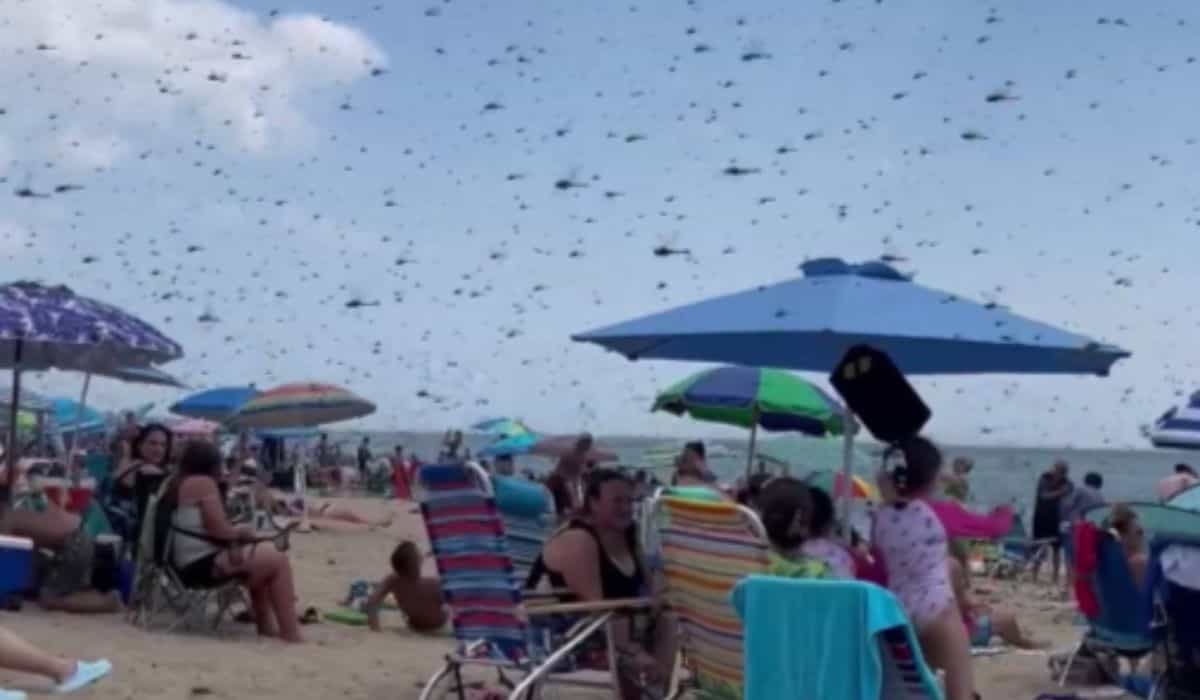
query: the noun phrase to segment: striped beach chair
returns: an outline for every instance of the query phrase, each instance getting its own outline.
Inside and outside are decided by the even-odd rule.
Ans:
[[[766,572],[768,565],[768,552],[763,528],[752,511],[734,503],[703,501],[665,494],[654,501],[650,510],[654,543],[659,549],[656,559],[660,564],[664,598],[678,623],[682,659],[690,674],[689,682],[679,684],[672,696],[677,697],[689,689],[701,700],[737,700],[743,696],[743,626],[730,601],[730,595],[737,582],[748,575]]]
[[[536,604],[523,596],[487,474],[474,464],[424,465],[417,475],[422,514],[439,573],[444,601],[449,608],[457,647],[424,686],[419,700],[465,699],[467,686],[461,671],[468,667],[494,668],[502,685],[511,690],[510,699],[542,697],[542,689],[553,684],[612,688],[613,676],[606,672],[599,681],[594,675],[573,673],[572,655],[605,630],[614,614],[649,606],[647,600]]]

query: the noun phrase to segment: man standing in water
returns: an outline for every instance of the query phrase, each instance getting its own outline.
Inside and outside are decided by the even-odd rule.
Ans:
[[[593,438],[589,433],[583,433],[578,438],[572,450],[560,458],[555,469],[547,479],[546,485],[554,500],[555,509],[560,522],[566,522],[583,504],[583,477],[593,445]]]
[[[362,484],[366,484],[368,477],[368,473],[369,465],[372,455],[369,444],[371,438],[364,436],[357,451],[357,463],[360,480]]]
[[[1062,537],[1061,528],[1061,506],[1064,498],[1074,489],[1068,477],[1069,467],[1065,460],[1058,459],[1050,470],[1042,474],[1037,483],[1032,529],[1032,535],[1035,540],[1046,540],[1050,544],[1052,559],[1052,582],[1058,584],[1061,564]],[[1040,557],[1034,562],[1033,577],[1035,581],[1040,573],[1042,558]]]

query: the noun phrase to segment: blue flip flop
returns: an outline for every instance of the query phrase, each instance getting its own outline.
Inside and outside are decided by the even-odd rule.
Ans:
[[[68,679],[56,686],[54,693],[59,694],[67,694],[77,691],[94,683],[109,675],[112,671],[112,665],[106,658],[94,661],[77,661],[74,673]]]

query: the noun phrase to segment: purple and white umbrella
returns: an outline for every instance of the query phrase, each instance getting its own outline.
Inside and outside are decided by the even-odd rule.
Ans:
[[[25,371],[69,370],[100,374],[113,374],[122,368],[147,367],[177,359],[183,355],[182,347],[149,324],[111,305],[78,295],[65,286],[49,286],[23,281],[0,286],[0,368],[12,368],[14,377],[7,453],[8,474],[12,474],[17,455],[15,413],[20,393],[20,374]],[[7,500],[8,484],[0,488],[0,494]]]

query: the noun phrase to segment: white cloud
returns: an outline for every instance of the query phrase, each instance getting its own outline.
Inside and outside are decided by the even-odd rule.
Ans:
[[[125,153],[108,133],[134,132],[144,136],[177,131],[182,120],[201,119],[206,139],[226,131],[240,147],[257,152],[293,141],[310,126],[298,102],[314,91],[359,79],[387,62],[384,52],[361,31],[307,14],[262,17],[217,0],[105,0],[85,3],[74,0],[42,0],[5,5],[5,23],[0,24],[0,42],[8,54],[0,64],[0,77],[9,88],[8,118],[39,134],[49,121],[50,147],[77,132],[85,134],[83,160],[101,162]]]

